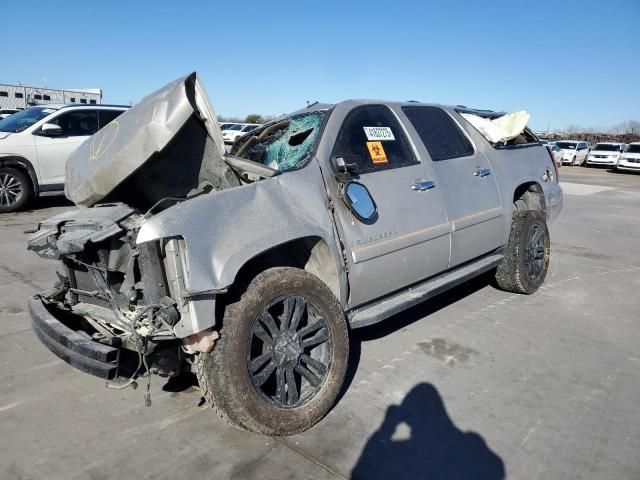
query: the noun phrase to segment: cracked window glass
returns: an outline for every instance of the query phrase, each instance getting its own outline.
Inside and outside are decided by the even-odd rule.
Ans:
[[[234,146],[231,155],[253,161],[280,171],[287,171],[299,168],[305,164],[312,152],[319,138],[320,128],[326,112],[321,111],[297,115],[271,125],[254,135],[248,134],[246,140]]]

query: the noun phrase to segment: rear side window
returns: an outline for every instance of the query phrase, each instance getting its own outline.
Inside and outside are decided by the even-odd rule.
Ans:
[[[474,152],[472,145],[453,120],[445,111],[437,107],[425,106],[409,106],[401,108],[416,130],[433,161],[437,161],[472,155]]]
[[[407,138],[396,117],[388,107],[381,105],[369,105],[367,106],[357,107],[348,114],[342,125],[332,152],[332,157],[342,157],[349,164],[356,164],[358,173],[364,173],[409,165],[418,163],[409,145]]]
[[[62,128],[64,136],[86,136],[93,135],[98,129],[98,124],[97,111],[87,109],[85,110],[77,110],[64,113],[53,119],[49,123],[57,124]]]
[[[117,110],[104,110],[100,109],[102,110],[98,110],[99,126],[100,130],[102,128],[123,113],[123,111]]]

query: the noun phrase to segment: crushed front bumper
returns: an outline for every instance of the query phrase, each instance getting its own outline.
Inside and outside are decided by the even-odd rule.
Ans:
[[[51,313],[53,308],[46,306],[41,297],[36,295],[29,300],[29,308],[32,320],[32,328],[40,340],[57,356],[77,369],[104,379],[113,379],[117,377],[120,357],[120,349],[94,341],[89,337],[75,331]]]

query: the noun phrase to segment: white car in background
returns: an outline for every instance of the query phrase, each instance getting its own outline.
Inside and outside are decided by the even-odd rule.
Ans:
[[[562,164],[577,165],[582,165],[585,163],[589,150],[589,145],[587,141],[570,140],[565,141],[559,141],[555,143],[562,151]]]
[[[552,156],[557,166],[559,167],[563,166],[562,165],[563,152],[557,145],[548,143],[544,146],[548,149]]]
[[[225,130],[222,130],[222,136],[225,143],[234,143],[237,138],[246,134],[260,126],[259,124],[237,124],[232,126]]]
[[[612,143],[604,142],[602,143],[597,143],[590,152],[587,157],[587,166],[603,165],[616,167],[620,156],[627,146],[626,144],[620,143]]]
[[[640,142],[636,142],[628,145],[627,149],[622,153],[620,157],[616,166],[616,170],[635,171],[640,172]]]
[[[125,106],[46,104],[25,109],[0,120],[0,213],[12,212],[24,208],[34,196],[63,195],[65,177],[65,168],[68,157],[78,146],[129,108]]]
[[[3,119],[13,114],[14,113],[16,113],[21,110],[15,109],[0,109],[0,119]]]

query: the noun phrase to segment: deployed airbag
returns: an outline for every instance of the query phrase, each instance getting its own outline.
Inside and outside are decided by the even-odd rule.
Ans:
[[[468,113],[461,113],[461,115],[479,131],[488,140],[493,143],[506,142],[515,138],[523,132],[530,118],[530,114],[525,111],[520,111],[511,113],[492,119]]]

